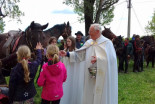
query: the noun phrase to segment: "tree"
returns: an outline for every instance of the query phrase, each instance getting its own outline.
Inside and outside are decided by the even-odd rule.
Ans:
[[[3,33],[4,29],[5,23],[2,18],[1,20],[0,18],[0,33]]]
[[[8,17],[11,19],[15,19],[18,21],[16,22],[21,22],[20,17],[24,15],[24,13],[20,11],[19,7],[18,6],[18,2],[19,4],[20,0],[0,0],[0,32],[3,32],[4,30],[4,25],[5,27],[4,23],[3,18]]]
[[[69,5],[73,7],[75,12],[80,16],[79,20],[85,22],[85,27],[86,35],[88,35],[88,31],[90,26],[90,24],[95,23],[99,23],[103,25],[107,24],[111,22],[114,16],[113,12],[114,10],[114,6],[112,6],[120,0],[66,0],[63,2],[67,5]]]
[[[148,33],[152,33],[150,34],[155,35],[155,10],[152,17],[152,20],[148,22],[148,24],[145,28],[147,32]]]

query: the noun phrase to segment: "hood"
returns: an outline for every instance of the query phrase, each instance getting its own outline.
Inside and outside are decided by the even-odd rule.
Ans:
[[[51,65],[47,65],[47,69],[50,73],[52,75],[59,75],[62,71],[63,67],[63,64],[60,60],[58,63]]]

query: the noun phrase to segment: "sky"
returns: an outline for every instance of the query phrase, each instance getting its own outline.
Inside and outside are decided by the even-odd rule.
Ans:
[[[6,24],[4,33],[5,32],[7,32],[10,30],[16,30],[20,29],[24,31],[30,24],[33,20],[34,21],[43,25],[47,23],[49,23],[47,29],[52,27],[57,24],[67,23],[69,21],[70,24],[72,28],[72,35],[75,36],[75,34],[77,31],[81,31],[84,35],[85,33],[85,27],[84,23],[80,23],[78,20],[78,15],[74,13],[73,8],[66,5],[62,3],[64,1],[62,0],[20,0],[19,6],[20,10],[24,12],[25,14],[25,16],[21,17],[22,23],[17,23],[17,21],[15,20],[11,21],[10,22],[8,18],[5,18],[4,20]],[[145,28],[148,23],[151,19],[155,10],[155,0],[131,0],[132,5],[131,12],[131,28],[130,37],[134,34],[139,34],[140,36],[147,35],[149,35],[145,32]],[[128,15],[127,0],[119,0],[119,1],[116,5],[115,3],[114,17],[112,22],[108,25],[105,26],[109,28],[110,28],[112,32],[118,36],[119,35],[123,35],[121,36],[127,37],[127,31]],[[104,29],[103,26],[102,29]]]

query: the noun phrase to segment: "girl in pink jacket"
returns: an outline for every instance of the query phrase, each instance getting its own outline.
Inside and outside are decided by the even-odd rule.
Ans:
[[[60,100],[63,95],[63,81],[64,83],[67,77],[67,74],[65,66],[60,60],[59,62],[59,48],[55,45],[49,45],[47,48],[46,57],[48,58],[48,62],[43,65],[42,70],[40,73],[40,75],[37,82],[38,86],[43,86],[43,88],[41,96],[42,100],[41,104],[50,104],[51,101],[52,103],[53,104],[59,104]]]

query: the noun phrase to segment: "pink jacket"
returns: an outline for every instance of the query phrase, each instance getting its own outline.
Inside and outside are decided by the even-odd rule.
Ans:
[[[60,60],[58,63],[52,65],[48,65],[48,62],[44,64],[42,68],[43,68],[43,71],[41,72],[37,82],[38,86],[43,86],[43,88],[41,96],[42,99],[50,101],[61,99],[61,98],[63,95],[63,81],[64,83],[67,77],[67,74],[65,66]]]

